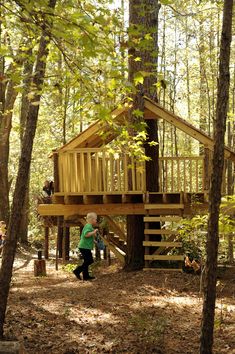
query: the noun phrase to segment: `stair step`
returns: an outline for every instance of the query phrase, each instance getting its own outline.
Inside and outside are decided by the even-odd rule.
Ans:
[[[147,246],[152,247],[150,246],[159,247],[182,247],[182,242],[176,242],[154,241],[143,241],[143,246]]]
[[[182,255],[145,255],[144,258],[146,260],[169,260],[182,261],[184,260],[184,256]]]
[[[178,222],[182,219],[181,217],[173,216],[162,216],[158,217],[152,216],[147,216],[145,217],[144,218],[144,222],[166,222],[164,221],[171,222]]]
[[[173,232],[173,230],[157,229],[145,229],[144,232],[145,235],[155,235],[153,234],[160,235],[174,235],[178,234],[178,231],[174,230]]]
[[[116,246],[112,244],[107,240],[103,238],[103,239],[105,246],[107,246],[115,255],[124,265],[125,262],[125,252],[124,252]]]
[[[180,268],[143,268],[143,271],[162,271],[166,272],[168,271],[172,272],[170,271],[182,272],[182,269]]]
[[[146,210],[161,209],[184,209],[184,204],[167,203],[164,203],[160,204],[145,204],[144,207]]]

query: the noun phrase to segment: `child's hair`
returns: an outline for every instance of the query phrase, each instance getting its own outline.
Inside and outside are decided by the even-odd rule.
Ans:
[[[89,222],[94,219],[97,219],[97,214],[93,212],[89,213],[88,213],[86,217],[86,221]]]

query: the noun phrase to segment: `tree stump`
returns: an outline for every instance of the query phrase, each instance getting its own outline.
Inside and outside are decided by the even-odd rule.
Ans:
[[[44,259],[37,259],[39,260],[34,260],[34,275],[35,277],[40,276],[46,276],[46,263]]]
[[[0,341],[0,354],[24,354],[27,352],[25,352],[23,344],[17,341]]]

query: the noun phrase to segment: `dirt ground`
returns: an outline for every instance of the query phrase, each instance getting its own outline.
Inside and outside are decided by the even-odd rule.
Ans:
[[[6,321],[5,334],[11,337],[15,336],[23,341],[28,354],[84,354],[107,353],[146,354],[155,353],[174,354],[178,353],[193,354],[198,353],[199,343],[202,301],[199,295],[200,277],[181,273],[138,272],[130,273],[123,272],[120,266],[116,263],[108,267],[105,263],[96,266],[93,272],[97,279],[91,282],[85,282],[75,279],[74,275],[61,269],[57,273],[53,264],[47,261],[47,277],[35,278],[33,274],[33,260],[31,256],[24,257],[20,256],[16,261]],[[226,353],[230,354],[235,353],[235,279],[234,268],[223,272],[222,276],[218,281],[218,297],[215,324],[215,338],[214,353],[219,354]]]

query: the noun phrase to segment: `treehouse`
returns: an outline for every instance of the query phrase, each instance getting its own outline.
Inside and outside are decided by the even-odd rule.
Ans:
[[[175,128],[177,132],[182,131],[200,145],[200,156],[159,156],[159,190],[149,192],[146,188],[146,169],[145,162],[138,160],[126,152],[114,152],[109,149],[109,145],[113,140],[118,139],[118,130],[111,129],[109,125],[102,120],[98,120],[68,143],[57,150],[53,151],[55,192],[51,204],[40,204],[38,208],[39,214],[43,217],[57,217],[59,226],[73,226],[72,222],[75,217],[83,225],[84,217],[88,212],[93,211],[102,216],[106,217],[109,223],[110,233],[104,241],[107,246],[123,263],[125,259],[126,243],[125,228],[113,220],[113,216],[142,215],[145,224],[143,245],[145,250],[145,269],[151,268],[155,262],[183,261],[183,256],[179,254],[172,254],[172,250],[183,246],[174,227],[176,222],[180,222],[181,218],[192,214],[195,208],[207,209],[211,166],[211,155],[214,143],[213,139],[200,130],[148,98],[145,98],[144,120],[155,119],[162,120]],[[129,108],[126,104],[110,113],[113,121],[120,125],[127,116]],[[226,161],[235,162],[235,153],[225,146],[224,152]],[[69,236],[64,235],[64,257],[68,256],[68,242]],[[224,172],[223,191],[226,192],[226,168]],[[48,235],[46,231],[46,249],[48,246]],[[160,225],[156,228],[156,223]]]

